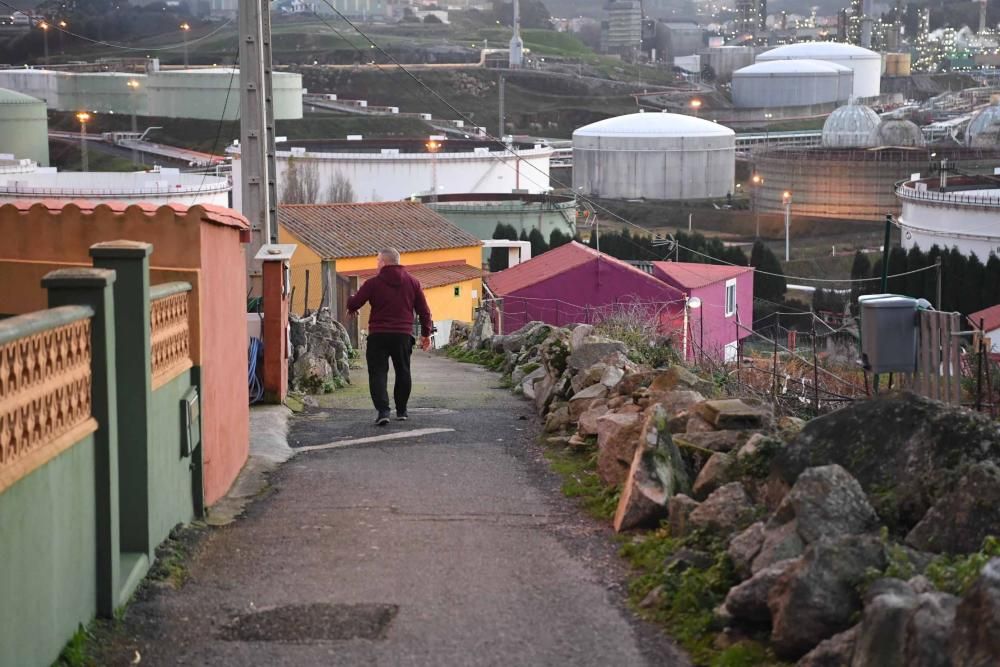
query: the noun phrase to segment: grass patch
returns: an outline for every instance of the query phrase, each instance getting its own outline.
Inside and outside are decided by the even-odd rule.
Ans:
[[[77,631],[67,643],[57,659],[53,664],[53,667],[89,667],[96,664],[90,653],[89,647],[92,640],[92,635],[88,629],[80,625]]]
[[[568,497],[577,499],[585,511],[596,518],[609,520],[613,517],[620,498],[620,489],[608,489],[598,476],[596,469],[597,449],[566,449],[553,447],[546,450],[545,455],[554,471],[563,478],[562,491]]]
[[[292,412],[297,414],[303,412],[305,408],[305,405],[302,399],[298,396],[292,394],[288,394],[285,400],[285,404]]]
[[[445,353],[448,358],[464,363],[481,365],[493,371],[498,371],[502,370],[505,360],[504,355],[492,352],[491,350],[468,350],[460,346],[448,346]]]
[[[187,526],[178,526],[171,531],[170,535],[156,550],[156,558],[147,575],[147,582],[163,582],[175,589],[182,587],[186,581],[189,574],[187,566],[195,544],[204,526],[200,524],[191,524]]]

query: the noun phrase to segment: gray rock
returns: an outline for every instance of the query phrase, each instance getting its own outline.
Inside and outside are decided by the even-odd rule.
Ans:
[[[678,572],[693,568],[700,570],[706,570],[714,564],[715,559],[710,552],[702,551],[686,547],[681,547],[667,557],[664,563],[664,569],[671,571]]]
[[[606,401],[601,400],[595,402],[584,412],[579,416],[577,433],[584,436],[593,435],[597,435],[597,420],[611,411]]]
[[[801,559],[781,576],[771,589],[768,602],[772,618],[772,642],[777,656],[787,659],[794,659],[803,655],[823,640],[847,629],[854,615],[862,609],[858,587],[869,568],[884,569],[886,561],[883,545],[878,537],[870,535],[848,535],[832,540],[820,540],[809,545]]]
[[[765,624],[771,621],[771,613],[768,604],[769,592],[781,576],[796,563],[798,559],[787,559],[773,564],[756,573],[749,579],[730,589],[725,599],[724,605],[732,621],[750,624]]]
[[[738,430],[759,429],[768,427],[774,419],[771,412],[761,407],[752,406],[739,399],[723,399],[719,400],[708,400],[698,405],[698,413],[718,430]]]
[[[606,398],[608,394],[608,388],[600,384],[594,384],[574,394],[569,401],[569,407],[570,419],[573,421],[578,421],[581,415],[591,408],[602,403],[606,403]]]
[[[540,367],[524,376],[520,384],[522,392],[526,398],[533,400],[536,399],[535,384],[546,377],[546,370],[542,367]]]
[[[703,395],[695,391],[684,389],[655,392],[649,392],[649,396],[650,404],[661,404],[670,415],[676,415],[682,412],[688,411],[696,405],[705,400]]]
[[[752,563],[759,553],[763,544],[765,536],[765,523],[759,520],[733,537],[727,548],[727,552],[733,564],[735,572],[741,580],[749,578],[752,574]]]
[[[673,365],[662,371],[657,371],[653,379],[648,386],[654,392],[672,391],[678,389],[688,389],[708,394],[713,388],[711,383],[703,380],[681,365]]]
[[[876,595],[865,607],[852,661],[850,667],[908,667],[904,660],[907,627],[911,616],[917,606],[917,596],[901,581],[905,588],[905,592],[893,591]]]
[[[877,526],[879,520],[859,483],[841,466],[835,464],[807,469],[801,474],[776,511],[769,525],[773,525],[796,520],[798,533],[807,544],[824,537],[834,537],[839,535],[863,533]]]
[[[918,595],[917,605],[908,622],[906,642],[902,664],[908,667],[952,667],[952,662],[949,656],[949,642],[959,601],[957,597],[942,592],[932,591]],[[995,665],[999,656],[993,655]]]
[[[850,664],[854,651],[856,639],[860,626],[855,626],[850,629],[836,635],[819,643],[816,647],[796,663],[796,667],[846,667]]]
[[[677,494],[670,498],[668,502],[668,526],[672,537],[685,537],[690,531],[690,515],[699,505],[699,503],[685,494]]]
[[[625,372],[623,369],[616,366],[607,366],[599,380],[602,385],[612,389],[623,379]]]
[[[583,344],[584,340],[591,336],[594,330],[594,326],[587,324],[581,324],[573,328],[570,340],[570,350],[576,350]]]
[[[994,558],[989,561],[973,584],[961,600],[956,610],[950,645],[950,656],[953,667],[993,667],[1000,663],[1000,558]]]
[[[766,529],[763,542],[758,553],[751,566],[751,571],[755,573],[779,561],[800,556],[805,550],[805,543],[800,536],[795,521],[783,524]]]
[[[626,349],[624,343],[597,336],[585,336],[579,345],[573,348],[567,360],[568,367],[578,371],[586,369],[603,360],[610,355],[620,352],[624,353]]]
[[[746,431],[728,431],[692,432],[692,424],[696,418],[692,416],[689,420],[687,426],[687,432],[681,436],[684,442],[697,447],[715,452],[727,452],[738,450],[754,433]]]
[[[553,433],[565,430],[569,425],[570,421],[568,408],[564,405],[557,409],[549,412],[546,418],[544,429],[546,433]]]
[[[692,488],[692,496],[699,500],[703,500],[711,493],[729,481],[730,471],[734,460],[730,455],[722,453],[715,453],[708,460],[699,473]]]
[[[556,397],[557,383],[557,378],[547,372],[540,380],[535,383],[534,389],[535,397],[534,399],[536,412],[540,415],[544,415],[548,409],[549,406]]]
[[[980,549],[986,536],[1000,533],[1000,468],[993,462],[972,463],[956,487],[942,495],[906,537],[906,543],[917,549],[938,553],[969,553]]]
[[[494,334],[493,324],[490,313],[487,309],[482,309],[477,312],[468,340],[467,344],[470,349],[479,349],[488,343]]]
[[[740,482],[732,482],[721,487],[715,491],[690,514],[689,521],[692,527],[728,534],[745,527],[753,517],[753,507],[752,502]]]

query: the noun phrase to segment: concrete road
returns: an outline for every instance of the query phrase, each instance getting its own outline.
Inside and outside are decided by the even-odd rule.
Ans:
[[[138,651],[143,665],[401,665],[424,666],[515,665],[688,665],[687,661],[660,630],[634,619],[624,606],[623,572],[607,527],[583,516],[560,492],[535,443],[538,428],[530,406],[498,386],[498,377],[479,368],[417,353],[411,421],[376,429],[364,382],[324,398],[323,405],[293,419],[289,441],[300,452],[272,476],[270,492],[251,506],[244,518],[225,528],[209,530],[196,547],[185,584],[178,590],[163,587],[150,590],[129,609],[118,641],[110,642],[103,660],[126,665]],[[433,434],[408,438],[396,437],[424,429],[441,429]],[[382,441],[350,444],[355,439],[387,435]],[[346,446],[323,449],[300,449],[347,442]]]

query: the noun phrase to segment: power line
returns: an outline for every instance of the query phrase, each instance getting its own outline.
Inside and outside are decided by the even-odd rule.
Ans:
[[[84,41],[99,45],[122,50],[137,52],[158,52],[182,49],[193,44],[199,43],[217,34],[232,23],[235,19],[230,19],[211,32],[193,40],[162,47],[147,47],[143,48],[131,47],[123,44],[108,42],[91,38],[71,31],[58,25],[58,22],[52,23],[43,18],[33,18],[36,27],[43,23],[63,33]],[[17,12],[24,13],[31,10],[20,9],[10,4],[4,0],[0,0],[0,5]]]
[[[233,65],[231,69],[229,82],[224,102],[217,126],[217,131],[216,136],[213,142],[213,147],[211,153],[214,156],[217,152],[224,122],[227,108],[239,62],[239,47],[237,46],[233,59]],[[203,186],[208,174],[207,169],[203,175],[201,183]]]

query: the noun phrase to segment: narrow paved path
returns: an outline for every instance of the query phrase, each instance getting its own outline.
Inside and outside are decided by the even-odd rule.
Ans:
[[[238,665],[515,665],[687,665],[659,630],[633,619],[624,606],[620,567],[606,528],[587,518],[561,495],[535,444],[537,425],[528,405],[499,387],[497,376],[472,366],[418,353],[411,421],[376,429],[363,382],[323,399],[323,405],[293,419],[289,440],[293,447],[312,447],[372,436],[394,436],[420,429],[441,429],[434,434],[301,452],[271,477],[271,492],[250,507],[245,517],[228,527],[210,530],[197,546],[184,587],[155,589],[131,607],[112,658],[126,664],[138,649],[143,664]]]

